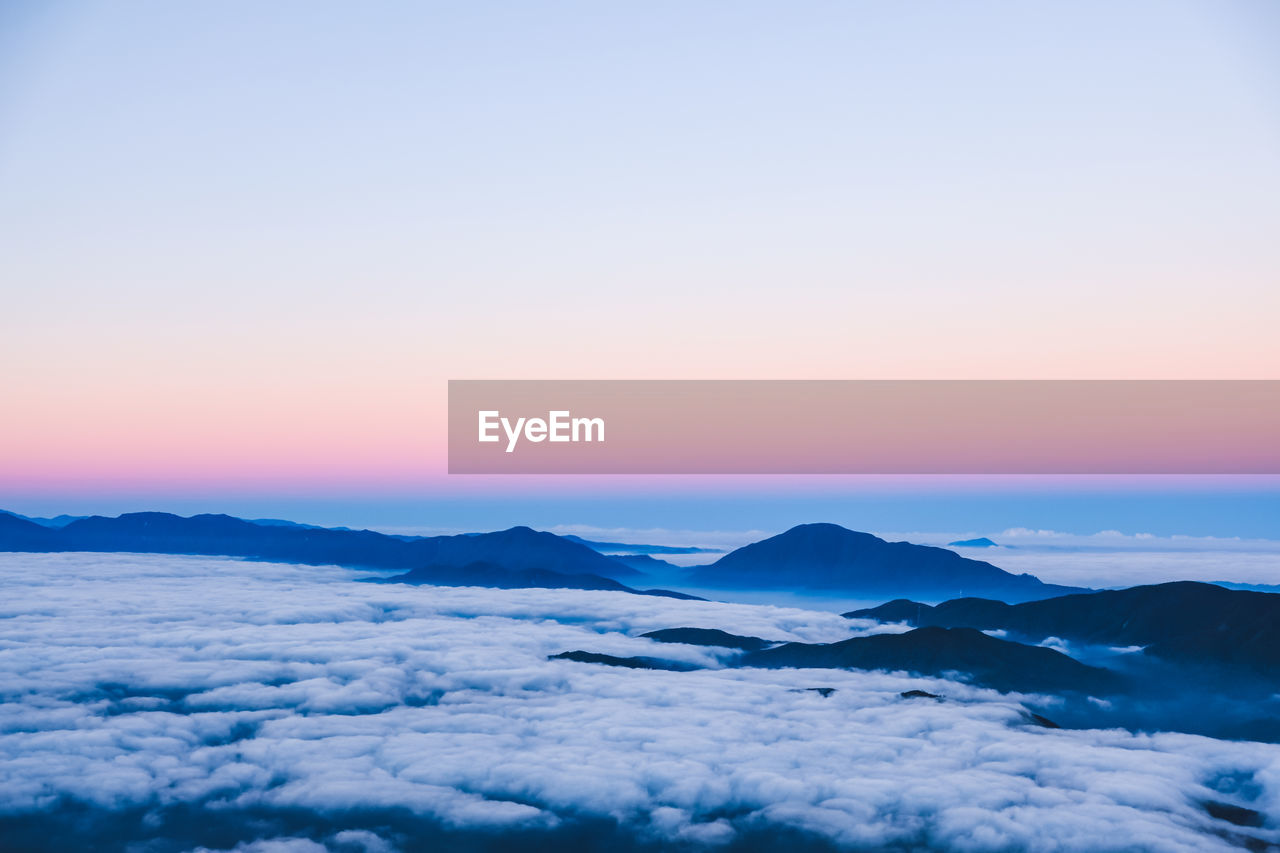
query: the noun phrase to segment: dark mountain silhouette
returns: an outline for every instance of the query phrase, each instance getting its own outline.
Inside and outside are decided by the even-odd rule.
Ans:
[[[985,599],[967,598],[944,602],[935,607],[899,600],[874,608],[849,612],[844,616],[931,626],[1001,629],[1036,641],[1052,636],[1084,644],[1114,646],[1144,646],[1146,654],[1178,662],[1197,662],[1265,669],[1280,667],[1280,594],[1226,589],[1209,583],[1175,582],[1068,596],[1013,605]]]
[[[923,604],[907,599],[895,599],[877,607],[852,611],[841,614],[844,618],[859,619],[870,619],[881,622],[890,623],[906,623],[915,627],[921,627],[932,623],[922,617],[923,611],[934,609],[931,605]]]
[[[750,651],[757,651],[776,644],[757,637],[737,635],[717,629],[683,627],[657,630],[645,633],[640,636],[660,642],[720,647]]]
[[[948,543],[948,547],[992,548],[993,547],[999,547],[997,543],[990,539],[985,537],[972,539],[955,541]]]
[[[1044,728],[1055,729],[1059,729],[1063,726],[1054,721],[1037,713],[1024,709],[1022,712],[1023,719],[1030,723]]]
[[[874,670],[906,671],[923,675],[938,676],[951,672],[967,673],[974,683],[1004,691],[1109,693],[1121,687],[1120,677],[1107,670],[1085,665],[1057,651],[998,639],[971,628],[926,627],[899,634],[884,634],[855,638],[831,644],[792,643],[744,655],[738,662],[740,666],[814,668],[848,668]]]
[[[805,589],[864,595],[909,594],[927,598],[950,598],[967,592],[1008,601],[1028,601],[1083,591],[1079,588],[1046,584],[1029,574],[1014,575],[982,561],[965,558],[947,549],[900,542],[888,542],[870,534],[852,531],[834,524],[803,524],[774,537],[739,548],[711,564],[690,570],[689,585],[726,588]]]
[[[352,528],[342,527],[327,527],[282,519],[268,518],[258,518],[254,519],[243,519],[259,526],[282,527],[291,527],[311,529],[350,530]]]
[[[86,517],[84,516],[75,516],[64,514],[49,518],[39,517],[31,517],[5,510],[0,510],[0,515],[6,515],[23,520],[28,521],[47,528],[60,528],[71,522]]]
[[[18,551],[41,551],[50,550],[49,546],[53,543],[57,536],[57,530],[49,528],[27,519],[5,512],[0,512],[0,542],[4,545],[3,550]]]
[[[609,552],[628,552],[634,554],[663,554],[667,555],[680,554],[718,553],[718,549],[713,549],[690,546],[672,546],[626,543],[592,541],[572,534],[567,534],[561,537],[586,546],[598,551]]]
[[[575,650],[548,656],[549,661],[560,659],[586,663],[592,663],[627,668],[684,672],[700,669],[695,665],[644,657],[622,657],[579,650]]]
[[[681,600],[698,601],[708,601],[709,599],[692,594],[666,589],[655,589],[639,590],[641,594],[662,596]]]
[[[608,577],[627,570],[625,566],[584,546],[555,535],[521,526],[493,533],[425,538],[408,544],[422,549],[429,554],[424,564],[463,565],[476,561],[492,562],[509,569],[547,569],[566,574],[592,574]]]
[[[243,519],[260,526],[277,527],[291,527],[308,529],[352,532],[356,529],[344,526],[325,526],[291,521],[282,519],[266,518],[258,518],[256,519]],[[384,534],[393,538],[405,541],[413,541],[429,537],[419,535],[396,534]]]
[[[632,570],[638,575],[642,576],[649,573],[670,573],[674,571],[679,571],[679,567],[667,561],[644,554],[628,554],[624,555],[610,555],[611,559],[615,560]]]
[[[476,561],[463,566],[437,565],[417,568],[400,575],[379,579],[380,582],[458,586],[479,586],[497,588],[568,588],[635,592],[628,587],[614,580],[596,575],[571,575],[544,569],[510,569],[494,563]]]
[[[544,569],[511,569],[491,562],[474,562],[464,566],[436,565],[420,567],[403,574],[376,580],[380,582],[456,586],[474,586],[509,589],[524,588],[561,588],[615,591],[672,598],[703,600],[686,594],[664,590],[636,590],[610,578],[588,574],[567,574]]]
[[[491,533],[433,537],[403,538],[366,530],[354,531],[279,524],[260,524],[224,515],[199,515],[187,518],[166,513],[142,512],[111,518],[95,516],[74,521],[57,530],[0,513],[0,551],[99,551],[231,556],[308,564],[333,564],[361,568],[435,571],[438,578],[453,577],[451,582],[493,586],[542,586],[635,591],[609,578],[614,574],[627,574],[631,569],[584,546],[551,534],[522,527]],[[463,569],[481,566],[480,580],[468,578]]]

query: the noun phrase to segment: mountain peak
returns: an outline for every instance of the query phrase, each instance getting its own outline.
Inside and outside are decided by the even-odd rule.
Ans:
[[[987,562],[966,558],[949,549],[881,539],[873,534],[851,530],[830,522],[798,525],[782,533],[735,550],[714,563],[693,570],[694,583],[711,586],[838,591],[846,594],[911,596],[919,598],[951,598],[968,595],[1023,601],[1082,591],[1078,589],[1044,584],[1034,577],[1010,574]]]
[[[986,548],[992,548],[999,547],[998,543],[986,537],[980,537],[978,538],[953,541],[948,543],[948,547]]]
[[[827,522],[815,522],[796,525],[773,538],[785,537],[836,538],[880,539],[872,534],[851,529],[835,523]]]

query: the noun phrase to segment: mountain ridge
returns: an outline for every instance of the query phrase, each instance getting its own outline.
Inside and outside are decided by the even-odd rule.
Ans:
[[[576,579],[559,585],[605,588],[589,578],[607,578],[622,585],[645,577],[636,564],[659,571],[677,587],[781,589],[854,592],[867,597],[886,592],[945,600],[960,590],[1009,601],[1026,601],[1084,591],[1045,583],[1028,574],[1014,575],[985,562],[969,559],[947,549],[886,540],[831,524],[808,524],[733,551],[711,564],[684,571],[654,558],[603,555],[577,540],[521,526],[493,532],[417,537],[291,523],[276,519],[251,521],[219,513],[184,517],[162,512],[136,512],[113,517],[81,517],[60,527],[47,527],[8,513],[0,514],[0,550],[37,551],[141,552],[241,557],[249,559],[418,572],[408,582],[449,575],[444,568],[483,567],[483,575],[493,579],[495,566],[514,573],[550,572]]]
[[[407,539],[367,530],[343,530],[296,525],[260,524],[226,515],[206,514],[184,517],[164,512],[125,513],[117,517],[91,516],[73,521],[60,528],[48,528],[8,513],[0,514],[0,551],[56,552],[60,551],[129,552],[224,556],[315,565],[335,564],[356,568],[414,571],[428,567],[460,569],[474,565],[486,566],[483,576],[495,585],[498,570],[508,573],[501,582],[525,587],[533,576],[554,586],[639,592],[609,577],[636,571],[583,545],[523,526],[489,533]]]
[[[1037,640],[1052,636],[1078,643],[1118,647],[1141,646],[1144,654],[1181,662],[1196,662],[1259,667],[1280,667],[1280,593],[1228,589],[1212,584],[1189,580],[1062,596],[1044,600],[1012,604],[981,598],[958,598],[933,606],[900,598],[877,607],[846,612],[846,618],[870,618],[885,622],[906,622],[917,626],[958,627],[1006,631]]]
[[[966,592],[1005,600],[1028,601],[1087,591],[1082,588],[1048,584],[1029,574],[1012,574],[984,561],[964,557],[949,549],[903,542],[889,542],[871,534],[854,531],[833,523],[801,524],[778,535],[738,548],[711,564],[690,569],[690,581],[695,586],[803,589],[865,594],[912,591],[922,597],[947,599]]]
[[[875,634],[827,644],[787,643],[777,647],[746,653],[736,664],[749,667],[848,668],[912,672],[929,676],[941,676],[951,672],[964,672],[977,684],[1003,691],[1071,691],[1105,693],[1116,691],[1123,682],[1115,673],[1085,664],[1055,650],[995,638],[972,628],[948,628],[928,626],[897,634]]]

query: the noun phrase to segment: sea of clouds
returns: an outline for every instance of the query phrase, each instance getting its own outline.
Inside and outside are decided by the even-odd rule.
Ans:
[[[730,850],[797,848],[1083,851],[1213,851],[1280,843],[1280,746],[1218,740],[1185,734],[1041,728],[1028,720],[1020,698],[945,680],[881,673],[723,668],[725,651],[654,643],[636,635],[659,627],[698,626],[781,640],[828,642],[885,628],[820,611],[669,599],[608,592],[417,587],[360,582],[361,571],[206,558],[107,554],[2,554],[0,568],[0,833],[5,849],[318,851],[710,848]],[[668,658],[708,667],[694,672],[628,670],[546,658],[571,649]],[[1210,801],[1260,812],[1263,826],[1240,828],[1206,811]],[[944,695],[945,701],[902,699],[913,688]],[[806,687],[837,687],[827,699]]]

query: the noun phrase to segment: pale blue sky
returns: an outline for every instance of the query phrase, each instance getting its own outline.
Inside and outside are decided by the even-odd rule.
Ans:
[[[960,362],[968,374],[1110,375],[1123,363],[1131,375],[1251,375],[1280,365],[1270,341],[1280,249],[1280,7],[1271,2],[873,3],[124,3],[8,4],[0,79],[0,204],[16,349],[55,342],[38,362],[55,379],[93,347],[128,373],[157,351],[233,384],[263,359],[329,369],[335,349],[370,370],[405,371],[404,379],[512,374],[512,349],[528,349],[519,369],[539,375],[580,372],[586,351],[594,372],[711,375],[811,374],[936,375]],[[602,328],[666,334],[659,353]],[[474,343],[489,333],[509,341],[494,355]],[[126,333],[135,344],[106,353]]]
[[[1266,0],[1091,2],[508,3],[120,2],[7,3],[0,10],[0,356],[5,362],[0,505],[135,501],[148,494],[218,499],[267,489],[249,476],[277,464],[279,500],[320,487],[288,480],[345,459],[326,488],[393,502],[419,479],[429,495],[449,494],[443,470],[444,380],[455,378],[1275,378],[1280,366],[1275,330],[1280,298],[1280,5]]]

